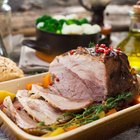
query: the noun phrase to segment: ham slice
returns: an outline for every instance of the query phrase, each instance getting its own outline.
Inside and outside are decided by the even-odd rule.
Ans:
[[[52,94],[51,93],[52,91],[44,89],[43,87],[35,85],[33,85],[32,88],[32,92],[37,94],[38,95],[42,97],[50,104],[54,107],[59,109],[63,111],[75,111],[80,110],[86,107],[93,102],[90,101],[92,100],[71,100],[58,95]]]
[[[77,74],[76,74],[69,69],[65,67],[61,64],[60,63],[56,63],[52,62],[50,66],[50,72],[57,76],[57,77],[59,80],[60,81],[55,81],[54,79],[54,85],[53,83],[52,88],[56,88],[54,89],[58,91],[56,92],[58,95],[62,95],[62,96],[71,100],[91,100],[92,98],[92,93],[91,89],[87,87],[83,81],[83,80],[80,79]]]
[[[23,106],[24,110],[26,110],[29,115],[33,117],[33,118],[39,122],[43,122],[46,124],[44,125],[49,125],[55,123],[61,114],[62,113],[51,106],[45,101],[40,99],[35,99],[28,97],[24,96],[29,93],[23,93],[22,91],[18,91],[17,96],[16,96],[21,105]]]
[[[61,75],[67,75],[63,73],[65,72],[63,71],[59,72],[58,69],[61,69],[63,66],[63,69],[67,69],[71,72],[68,73],[73,73],[73,79],[79,79],[86,86],[88,90],[86,90],[81,84],[80,90],[84,89],[87,92],[83,94],[85,95],[79,94],[79,88],[76,87],[75,89],[77,89],[75,94],[76,94],[75,98],[76,97],[79,95],[81,95],[80,97],[81,99],[87,97],[86,98],[90,97],[88,98],[98,101],[102,101],[107,93],[106,80],[105,75],[106,77],[105,65],[99,60],[94,61],[93,57],[89,55],[63,55],[65,56],[61,55],[57,57],[56,58],[51,64],[50,67],[50,71],[59,77],[61,73]],[[58,90],[60,88],[59,84],[63,84],[61,82],[65,79],[70,82],[67,77],[65,77],[62,79],[60,76],[60,83],[55,82],[54,88],[55,86]],[[65,95],[65,97],[69,97],[71,94],[67,95]],[[74,98],[73,96],[69,99],[73,99]],[[76,84],[78,83],[76,82],[72,84]],[[62,92],[60,92],[63,94],[66,94]],[[70,89],[70,88],[71,87],[67,88]],[[89,95],[91,96],[86,96]],[[69,83],[71,84],[73,83]]]
[[[10,97],[8,96],[4,99],[3,106],[4,104],[4,109],[7,115],[15,122],[16,122],[16,123],[19,127],[23,129],[27,129],[36,128],[37,124],[37,122],[31,119],[27,113],[23,110],[19,110],[15,108],[13,104]]]

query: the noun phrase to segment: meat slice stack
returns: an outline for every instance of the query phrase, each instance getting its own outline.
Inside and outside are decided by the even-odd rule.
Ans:
[[[35,99],[28,96],[29,94],[27,90],[27,92],[23,91],[25,92],[19,90],[16,96],[18,100],[23,107],[24,110],[26,110],[26,112],[36,120],[39,122],[44,122],[46,126],[47,125],[57,122],[56,121],[59,116],[60,116],[61,112],[57,110],[48,104],[48,102],[46,102],[43,100],[39,99]],[[27,94],[27,96],[24,95]]]
[[[5,98],[3,103],[4,107],[4,111],[12,120],[16,122],[19,127],[24,129],[28,129],[37,127],[37,122],[30,118],[28,114],[23,110],[19,109],[15,106],[14,105],[12,102],[10,97],[9,96]]]
[[[136,76],[134,72],[130,67],[126,55],[121,52],[120,50],[116,50],[112,48],[108,48],[104,45],[96,45],[96,48],[84,48],[80,47],[75,50],[70,51],[66,53],[55,58],[55,59],[50,65],[49,72],[51,75],[52,82],[48,88],[44,88],[40,86],[33,85],[31,91],[23,90],[19,90],[16,96],[16,100],[13,104],[9,97],[6,97],[3,103],[6,114],[10,117],[16,122],[18,126],[24,129],[29,129],[37,127],[38,122],[44,122],[45,125],[49,125],[55,123],[61,114],[65,111],[78,111],[87,107],[91,104],[95,102],[101,102],[105,100],[109,96],[114,96],[125,92],[129,92],[136,93],[137,91],[138,84]]]
[[[37,95],[33,95],[32,97],[39,97],[37,98],[41,97],[45,99],[43,100],[45,100],[51,105],[55,108],[60,110],[63,111],[76,111],[84,108],[90,105],[91,103],[91,101],[89,100],[71,100],[61,96],[53,94],[51,90],[47,89],[49,90],[47,90],[42,87],[35,85],[34,86],[33,84],[32,89],[31,91]]]

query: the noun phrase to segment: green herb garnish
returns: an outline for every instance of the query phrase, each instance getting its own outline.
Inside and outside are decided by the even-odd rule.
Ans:
[[[120,101],[126,101],[132,97],[132,93],[130,92],[126,93],[119,94],[119,95],[115,97],[111,97],[106,100],[106,105],[104,106],[108,109],[116,108],[118,105]]]
[[[85,108],[84,111],[83,111],[79,113],[75,113],[69,112],[63,113],[61,117],[64,118],[69,116],[72,117],[71,120],[65,123],[60,124],[58,123],[59,121],[56,123],[49,126],[43,126],[43,129],[48,129],[52,131],[58,128],[59,127],[67,128],[74,125],[78,126],[82,126],[82,125],[90,123],[96,120],[100,119],[99,113],[100,114],[102,112],[106,112],[113,108],[117,109],[121,101],[122,103],[122,101],[126,102],[132,97],[132,93],[128,92],[130,93],[124,93],[120,94],[115,97],[110,97],[102,104],[94,104],[89,107]],[[43,122],[38,123],[42,126],[43,125],[45,125],[44,122]]]
[[[41,126],[45,126],[45,122],[40,122],[36,125]]]
[[[104,112],[111,110],[109,109],[116,108],[116,110],[118,106],[121,101],[125,101],[125,102],[129,100],[132,96],[132,93],[128,92],[130,93],[122,93],[118,95],[115,97],[111,97],[106,100],[105,103],[101,104],[94,104],[91,106],[87,108],[85,108],[85,110],[83,112],[79,113],[75,113],[67,112],[62,115],[62,116],[67,117],[65,116],[70,116],[74,118],[72,119],[68,122],[64,124],[58,125],[59,126],[63,127],[67,127],[71,125],[72,124],[76,124],[80,126],[81,125],[89,123],[98,119],[99,119],[99,116],[98,116],[102,111],[106,111]],[[57,128],[57,125],[56,126]]]
[[[94,45],[94,42],[90,42],[88,46],[88,48],[90,48],[94,47],[95,43]]]

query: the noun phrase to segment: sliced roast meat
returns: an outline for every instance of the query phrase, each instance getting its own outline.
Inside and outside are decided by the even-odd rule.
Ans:
[[[37,126],[37,122],[31,119],[27,113],[23,110],[19,110],[15,108],[13,104],[10,97],[9,96],[5,98],[3,103],[4,107],[4,110],[9,117],[15,122],[16,122],[16,124],[20,127],[24,129],[36,128]]]
[[[62,115],[63,111],[76,111],[84,108],[90,105],[91,103],[104,101],[108,96],[114,96],[120,94],[124,92],[129,92],[136,93],[138,90],[138,83],[135,72],[130,68],[127,56],[120,51],[117,51],[112,48],[108,48],[103,45],[99,46],[97,45],[95,49],[93,48],[88,49],[86,48],[79,48],[66,53],[55,58],[55,59],[50,65],[49,71],[52,75],[52,84],[46,89],[39,86],[33,85],[32,89],[31,91],[23,90],[19,90],[16,96],[16,100],[13,105],[10,97],[6,97],[4,101],[4,109],[7,115],[13,119],[21,128],[34,132],[34,127],[36,129],[37,122],[44,122],[46,126],[52,124],[57,121],[57,123],[64,122],[62,117],[62,120],[58,121],[56,120]],[[44,133],[44,132],[40,126],[39,132]]]
[[[55,59],[51,64],[50,67],[50,71],[55,74],[58,75],[60,75],[57,73],[59,73],[58,69],[63,66],[64,67],[73,73],[73,75],[77,75],[74,77],[77,77],[85,84],[88,89],[88,91],[84,94],[90,94],[90,99],[98,101],[102,101],[107,93],[106,80],[105,76],[106,77],[105,65],[100,61],[99,60],[95,61],[91,60],[93,59],[92,56],[80,55],[66,55],[64,56],[60,56]],[[83,86],[81,86],[80,89],[83,89]],[[78,87],[77,90],[75,91],[79,91]],[[62,72],[61,70],[60,74]],[[69,81],[68,78],[67,81]],[[79,94],[77,93],[76,93],[74,94]],[[81,95],[82,97],[84,96],[82,95]],[[99,93],[101,94],[98,94]]]
[[[29,115],[30,115],[36,120],[40,122],[44,122],[47,125],[55,123],[60,115],[61,115],[61,112],[57,110],[51,106],[46,102],[40,99],[34,99],[27,97],[23,96],[21,91],[18,91],[17,96],[18,101],[20,102],[24,109],[25,110],[26,110]]]
[[[91,99],[95,101],[101,101],[108,97],[109,96],[114,96],[123,92],[132,91],[132,92],[136,91],[138,86],[137,83],[138,83],[135,75],[131,74],[131,69],[128,62],[127,57],[124,53],[120,52],[115,52],[117,51],[113,49],[109,52],[109,56],[104,53],[96,53],[94,48],[87,49],[85,48],[78,48],[77,50],[73,50],[72,54],[71,51],[57,57],[55,59],[50,65],[49,72],[50,72],[56,75],[56,77],[60,78],[60,82],[55,81],[53,86],[54,88],[59,90],[62,95],[63,96],[70,99],[77,99],[75,98],[84,99]],[[66,74],[69,73],[73,75],[73,80],[69,75]],[[80,83],[76,82],[74,79],[79,79]],[[78,84],[78,87],[73,85]],[[85,90],[85,87],[88,89],[88,90]],[[82,92],[80,91],[85,91],[84,90],[87,92]],[[98,48],[101,49],[105,49],[103,48]],[[83,82],[84,84],[85,86],[83,86]]]
[[[92,103],[91,100],[71,100],[58,95],[52,94],[52,91],[48,89],[47,90],[40,86],[34,85],[32,87],[32,92],[37,94],[38,95],[42,97],[50,104],[54,107],[59,109],[63,111],[75,111],[83,109],[88,106]]]
[[[61,64],[58,63],[56,67],[50,67],[50,71],[57,76],[55,80],[54,78],[54,83],[51,87],[58,91],[55,93],[60,95],[69,99],[74,100],[92,100],[91,93],[92,95],[92,92],[84,83],[78,76],[78,75],[74,73],[69,69],[65,67]],[[58,79],[60,80],[57,80]]]
[[[14,107],[18,110],[24,109],[23,108],[23,107],[17,99],[15,99],[13,103]]]

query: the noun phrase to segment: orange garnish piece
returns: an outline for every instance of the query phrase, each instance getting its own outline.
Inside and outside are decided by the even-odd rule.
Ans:
[[[27,84],[26,85],[26,90],[31,90],[33,84],[41,86],[43,85],[40,83],[29,83]]]
[[[136,95],[134,98],[134,104],[139,104],[140,102],[140,95]]]
[[[110,115],[117,112],[118,111],[114,108],[110,110],[106,113],[106,116]]]
[[[52,74],[50,73],[48,73],[44,76],[43,81],[43,87],[48,88],[48,86],[52,84]]]
[[[73,125],[71,126],[70,126],[66,128],[65,127],[65,131],[69,131],[74,129],[78,127],[77,125]]]

